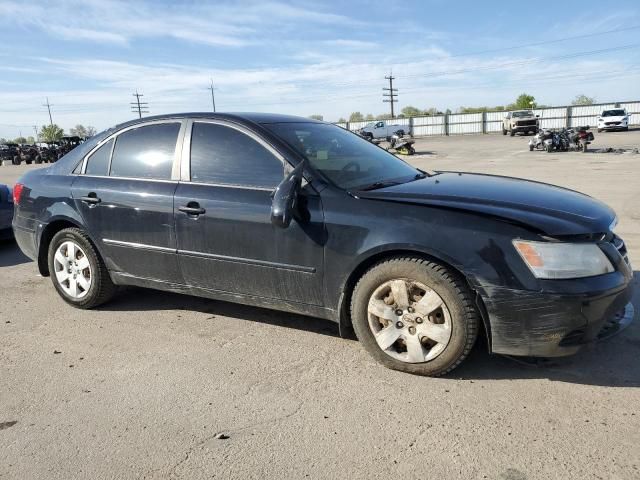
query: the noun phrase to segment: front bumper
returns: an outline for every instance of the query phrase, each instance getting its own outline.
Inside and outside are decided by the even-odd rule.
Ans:
[[[491,332],[491,349],[493,353],[521,356],[556,357],[575,354],[583,345],[605,338],[627,326],[633,320],[634,310],[630,302],[632,295],[632,286],[630,285],[620,291],[589,296],[556,296],[520,291],[499,291],[499,299],[485,302],[489,316]]]
[[[518,356],[553,357],[572,355],[585,345],[605,338],[629,325],[634,318],[634,309],[631,303],[633,292],[633,271],[626,257],[626,251],[621,251],[613,273],[593,277],[570,280],[549,280],[541,282],[542,288],[537,291],[515,289],[485,284],[479,285],[477,290],[483,300],[490,329],[491,351],[495,353]]]
[[[611,122],[599,123],[597,128],[601,130],[615,130],[624,129],[628,128],[628,122],[624,121],[626,122]]]

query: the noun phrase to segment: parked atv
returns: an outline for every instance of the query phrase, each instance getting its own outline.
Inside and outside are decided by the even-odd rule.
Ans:
[[[37,163],[41,163],[42,160],[37,148],[35,146],[23,145],[18,147],[14,156],[13,161],[13,165],[20,165],[23,161],[27,164]]]
[[[412,139],[405,138],[398,132],[387,138],[390,144],[388,149],[394,149],[398,153],[404,155],[413,155],[415,152],[413,145],[416,142]]]

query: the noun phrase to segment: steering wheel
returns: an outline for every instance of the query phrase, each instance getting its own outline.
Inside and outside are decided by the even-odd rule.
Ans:
[[[356,172],[360,172],[361,170],[359,163],[355,162],[356,161],[352,161],[348,163],[340,170],[342,171],[346,171],[350,169],[351,167],[355,167],[353,170]]]

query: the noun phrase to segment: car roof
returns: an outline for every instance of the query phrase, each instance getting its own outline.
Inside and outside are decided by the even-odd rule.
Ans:
[[[308,118],[290,115],[270,113],[251,112],[229,113],[197,112],[188,112],[184,113],[173,113],[146,117],[129,121],[115,126],[117,129],[151,121],[176,119],[183,118],[206,119],[217,119],[235,121],[239,123],[256,123],[260,124],[281,123],[326,123],[324,122]]]

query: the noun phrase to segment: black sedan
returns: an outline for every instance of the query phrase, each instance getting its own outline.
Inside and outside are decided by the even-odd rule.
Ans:
[[[103,132],[81,145],[51,167],[27,172],[15,187],[16,210],[13,225],[18,244],[37,264],[66,302],[80,308],[93,308],[110,299],[117,285],[134,285],[231,301],[326,318],[338,322],[343,336],[353,330],[368,352],[389,368],[426,375],[442,375],[452,370],[468,355],[479,333],[486,335],[491,353],[530,356],[564,356],[632,321],[632,271],[623,241],[613,232],[617,217],[609,207],[588,196],[551,185],[498,176],[418,170],[384,150],[337,126],[301,118],[266,114],[178,114],[133,121]]]

